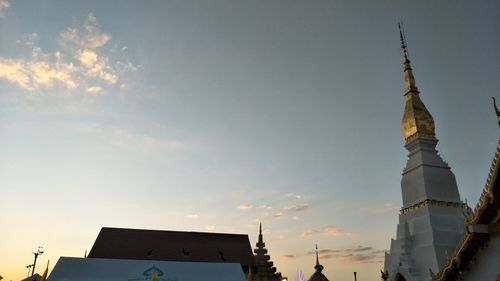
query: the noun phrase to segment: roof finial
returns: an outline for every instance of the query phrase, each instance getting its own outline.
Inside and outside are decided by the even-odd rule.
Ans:
[[[259,231],[258,240],[258,244],[262,244],[263,242],[262,227],[262,223],[260,223],[259,226]]]
[[[322,271],[324,267],[320,264],[319,263],[319,254],[317,244],[316,245],[316,264],[314,268],[315,268],[317,272],[321,272]]]
[[[493,104],[495,112],[497,117],[498,124],[500,127],[500,112],[496,104],[496,102],[495,97],[492,97],[493,100]]]
[[[399,31],[401,43],[401,48],[402,48],[405,60],[405,61],[410,59],[409,58],[407,46],[406,40],[404,32],[404,29],[402,21],[401,20],[398,24]]]
[[[318,248],[316,243],[316,266],[320,265],[319,264],[319,261]]]

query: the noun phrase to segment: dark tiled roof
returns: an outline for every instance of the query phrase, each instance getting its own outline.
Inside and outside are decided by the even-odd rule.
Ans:
[[[327,277],[320,271],[317,271],[313,273],[309,279],[309,281],[329,281]]]
[[[35,273],[35,274],[20,281],[40,281],[42,278],[42,276],[37,273]]]
[[[210,233],[133,229],[113,228],[103,227],[100,232],[88,256],[90,258],[130,259],[151,260],[176,261],[213,262],[229,262],[240,263],[243,267],[254,266],[254,258],[248,236],[249,235],[237,234]]]

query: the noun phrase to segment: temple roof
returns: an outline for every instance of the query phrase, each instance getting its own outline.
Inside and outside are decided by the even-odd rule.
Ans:
[[[483,246],[489,239],[489,234],[482,231],[477,231],[475,225],[487,225],[493,223],[499,224],[500,221],[494,221],[500,209],[500,182],[497,180],[500,167],[500,140],[497,145],[497,149],[489,173],[485,187],[475,208],[471,213],[466,215],[466,225],[468,230],[464,235],[454,251],[449,257],[442,269],[437,274],[433,275],[432,281],[451,281],[456,279],[462,271],[466,270],[470,262],[474,257],[479,248]]]
[[[88,256],[90,258],[126,259],[176,261],[215,262],[231,262],[240,263],[243,267],[254,266],[254,258],[249,240],[248,235],[238,234],[210,233],[135,229],[113,228],[103,227],[100,232]]]

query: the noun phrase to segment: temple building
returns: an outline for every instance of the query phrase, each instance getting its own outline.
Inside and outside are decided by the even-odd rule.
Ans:
[[[253,275],[252,274],[250,279],[254,281],[281,281],[282,279],[281,273],[277,271],[272,262],[268,254],[268,250],[265,248],[265,244],[263,240],[262,230],[262,226],[260,223],[259,230],[258,242],[256,243],[256,247],[254,251],[255,255],[255,259],[256,269]]]
[[[198,280],[257,281],[282,281],[282,276],[273,265],[263,240],[262,225],[260,225],[258,241],[253,255],[248,235],[238,234],[214,233],[116,228],[103,227],[99,233],[88,256],[84,258],[66,257],[61,257],[57,263],[48,281],[62,280],[68,277],[68,271],[75,276],[79,276],[80,280],[113,280],[117,278],[121,280]],[[119,275],[113,276],[114,271],[120,271]]]
[[[436,149],[438,141],[435,135],[435,127],[433,118],[420,98],[411,67],[405,38],[403,33],[400,29],[400,35],[404,58],[405,106],[402,122],[402,130],[406,148],[409,152],[409,158],[403,171],[401,185],[403,206],[400,211],[396,238],[391,240],[390,251],[385,256],[384,271],[382,275],[383,280],[399,281],[403,280],[412,281],[430,281],[433,273],[437,273],[442,268],[460,240],[464,231],[464,211],[468,210],[467,205],[461,201],[455,178],[447,163],[441,158]]]
[[[445,264],[437,274],[433,276],[432,281],[450,281],[459,280],[470,281],[483,280],[500,281],[500,183],[498,179],[498,175],[500,167],[500,141],[499,143],[486,181],[486,185],[474,210],[467,214],[465,222],[466,230],[460,241],[453,252],[451,252]]]
[[[327,277],[322,273],[322,271],[324,268],[319,262],[318,249],[316,244],[316,264],[314,267],[315,271],[308,280],[309,281],[329,281]]]

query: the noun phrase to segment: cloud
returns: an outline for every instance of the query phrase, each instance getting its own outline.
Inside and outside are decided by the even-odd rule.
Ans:
[[[295,257],[295,255],[291,254],[285,254],[281,256],[281,259],[285,260],[294,259]]]
[[[304,211],[308,209],[309,207],[308,203],[303,204],[289,206],[285,206],[284,209],[286,211]]]
[[[392,212],[399,211],[400,208],[399,205],[398,205],[394,203],[384,203],[383,205],[379,205],[365,206],[360,208],[360,211],[364,213],[373,214],[378,214]]]
[[[275,218],[280,219],[284,217],[286,215],[282,212],[279,212],[275,214],[274,215]]]
[[[101,87],[97,86],[91,86],[93,87],[88,87],[86,90],[87,93],[96,94],[97,94],[101,93],[102,89]]]
[[[59,41],[61,49],[53,52],[44,52],[38,45],[39,34],[33,33],[24,35],[21,42],[31,50],[30,56],[13,58],[0,57],[0,77],[24,90],[30,91],[51,90],[60,89],[62,94],[70,90],[79,90],[85,93],[94,94],[104,92],[104,86],[112,86],[117,84],[125,73],[139,70],[138,66],[134,65],[126,58],[122,61],[112,59],[105,55],[105,51],[100,49],[111,40],[111,36],[102,32],[94,15],[90,13],[81,28],[71,27],[61,33]],[[8,7],[8,1],[0,0],[0,7]],[[127,85],[122,81],[119,85]]]
[[[95,16],[90,12],[83,24],[83,29],[78,29],[74,27],[70,27],[60,34],[63,45],[73,45],[79,49],[83,49],[87,48],[94,49],[99,48],[107,44],[111,38],[110,35],[102,32]]]
[[[97,55],[94,51],[90,50],[85,50],[81,51],[78,57],[80,61],[83,65],[87,67],[91,67],[96,63],[97,59]]]
[[[274,208],[271,206],[267,205],[263,204],[265,205],[261,205],[257,208],[268,210],[272,210]]]
[[[88,135],[95,139],[100,139],[115,147],[141,152],[149,152],[157,154],[160,153],[172,153],[184,151],[191,147],[192,145],[180,140],[153,136],[148,134],[133,132],[124,128],[112,126],[104,126],[93,123],[83,122],[65,122],[60,125],[63,129],[83,135]]]
[[[330,225],[326,225],[322,227],[315,229],[305,229],[301,235],[302,238],[307,238],[317,234],[321,234],[321,235],[337,237],[346,236],[350,236],[355,235],[351,232],[345,231]]]
[[[237,207],[237,208],[241,210],[243,210],[252,209],[253,207],[253,205],[249,204],[242,204]]]
[[[310,237],[315,234],[319,232],[316,230],[310,229],[306,229],[306,231],[305,229],[301,235],[301,237],[305,238]]]
[[[4,17],[3,16],[3,11],[10,7],[10,3],[6,0],[0,0],[0,18]]]
[[[339,249],[323,249],[318,252],[321,259],[335,259],[342,262],[351,263],[382,263],[382,259],[385,252],[384,250],[376,250],[372,247],[358,246],[353,248]],[[306,253],[306,255],[313,255],[316,253],[312,251]]]
[[[323,228],[323,233],[328,236],[336,236],[334,237],[341,236],[352,236],[353,234],[354,233],[344,231],[338,228],[336,228],[328,225]]]
[[[200,216],[197,214],[187,214],[183,217],[185,218],[190,219],[198,219]]]
[[[302,196],[298,194],[290,193],[289,193],[284,196],[288,197],[298,199],[302,198]]]
[[[292,220],[296,221],[300,220],[300,217],[298,216],[294,216],[293,215]]]
[[[205,228],[205,230],[210,231],[211,231],[215,230],[215,226],[213,225],[206,225]]]
[[[57,84],[72,90],[77,87],[77,81],[72,77],[72,73],[75,70],[72,64],[64,63],[56,58],[55,61],[51,61],[51,57],[44,54],[33,53],[33,57],[31,60],[17,59],[10,59],[0,58],[0,77],[12,83],[16,84],[21,88],[30,91],[41,88],[50,88]]]

